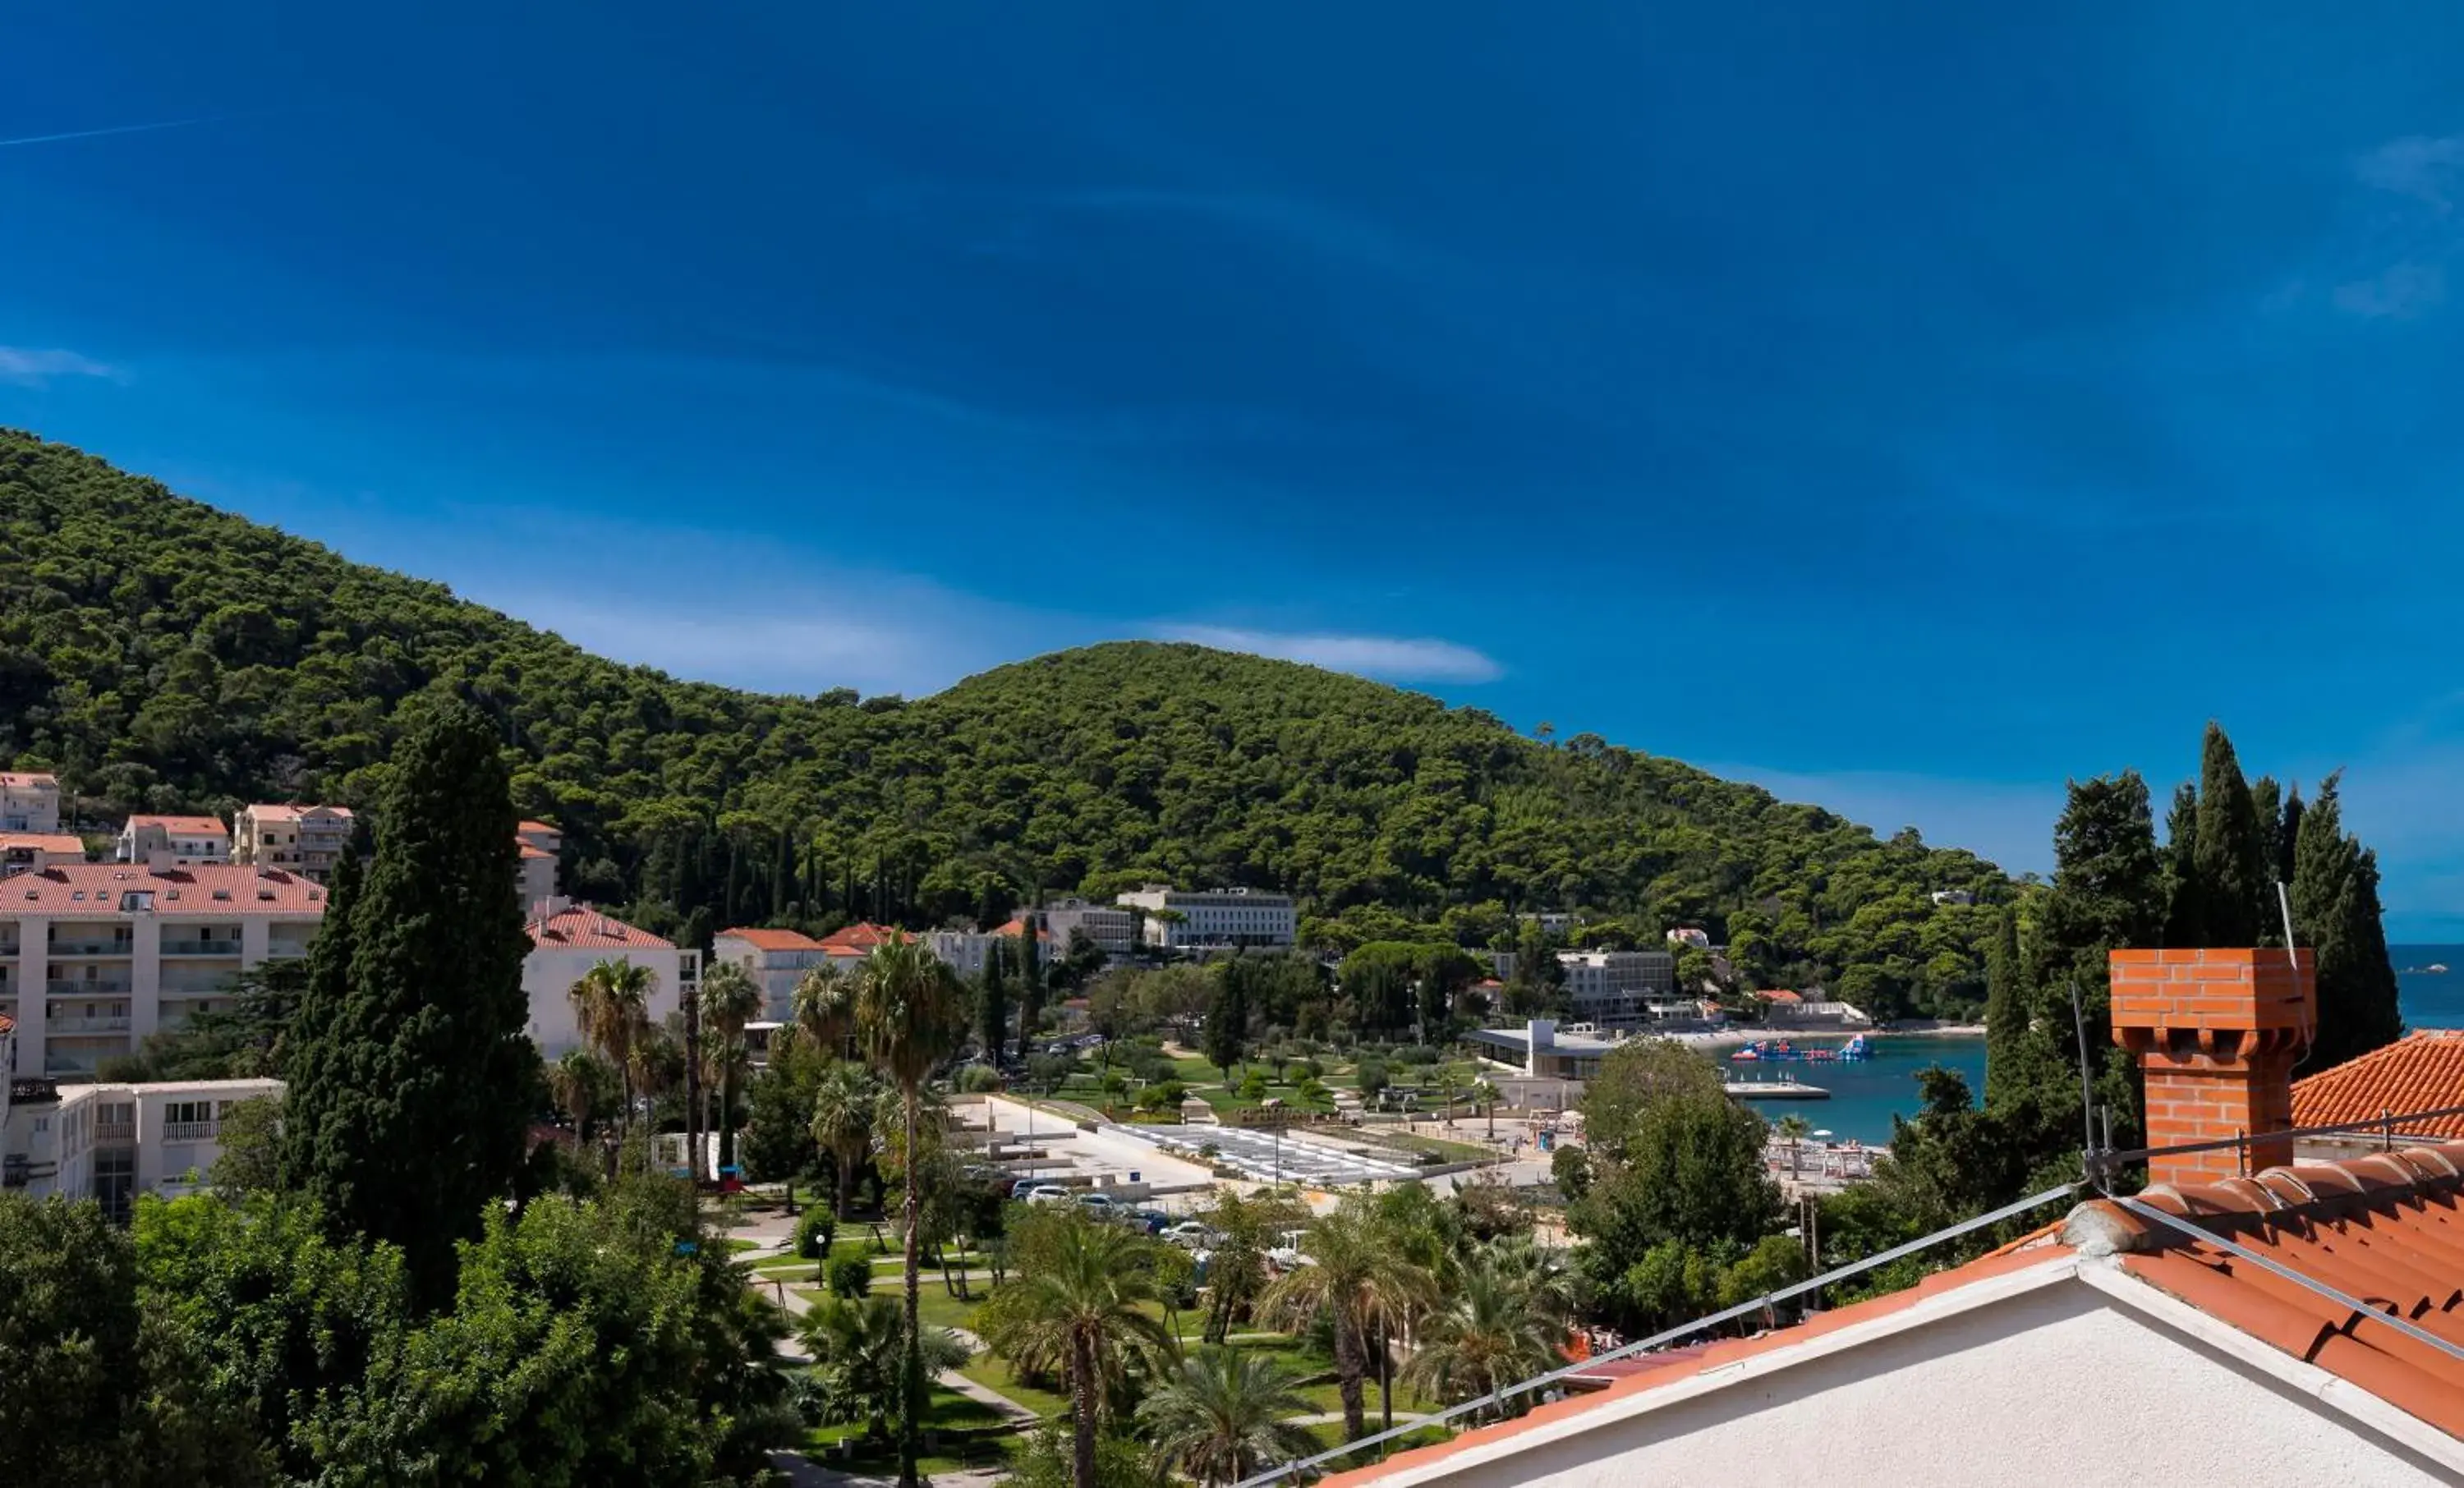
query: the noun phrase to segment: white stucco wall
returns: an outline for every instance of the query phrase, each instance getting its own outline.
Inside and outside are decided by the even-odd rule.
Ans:
[[[2455,1482],[2453,1475],[2266,1371],[2114,1302],[2079,1280],[2065,1280],[1798,1365],[1740,1379],[1736,1384],[1508,1453],[1470,1453],[1391,1476],[1377,1486],[1435,1483],[1460,1488],[1638,1488],[1657,1484],[1769,1483],[1962,1488],[2234,1483],[2335,1484],[2342,1488],[2390,1488]]]
[[[680,1010],[685,953],[672,949],[595,949],[537,947],[525,958],[523,983],[529,1005],[528,1032],[545,1059],[553,1060],[584,1043],[570,998],[570,987],[601,960],[628,962],[649,968],[654,982],[648,998],[649,1018],[655,1025]]]

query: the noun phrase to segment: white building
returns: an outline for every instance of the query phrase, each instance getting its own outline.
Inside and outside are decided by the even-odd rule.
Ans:
[[[737,928],[720,931],[713,938],[713,961],[732,964],[745,971],[763,992],[765,1020],[781,1024],[791,1018],[795,988],[806,973],[831,961],[822,943],[796,930]]]
[[[934,954],[961,977],[972,979],[980,977],[994,948],[1003,937],[990,932],[957,930],[939,930],[925,933],[921,938]]]
[[[177,1027],[193,1012],[227,1006],[231,981],[241,971],[273,958],[303,955],[325,909],[325,890],[297,874],[219,864],[160,869],[105,864],[72,864],[0,878],[0,1014],[15,1021],[17,1073],[30,1077],[90,1078],[101,1058],[131,1052],[145,1035]]]
[[[0,1112],[0,1186],[39,1197],[92,1198],[113,1218],[125,1221],[136,1194],[205,1180],[221,1152],[222,1123],[236,1104],[280,1094],[278,1080],[247,1080],[54,1085],[48,1081],[23,1080]]]
[[[231,862],[231,831],[217,819],[210,816],[137,815],[129,818],[117,840],[115,853],[118,863],[182,866]]]
[[[526,820],[517,825],[517,836],[519,851],[519,895],[526,911],[561,893],[560,864],[563,837],[560,829],[542,822]]]
[[[572,1049],[585,1046],[570,996],[571,987],[601,961],[618,961],[646,967],[652,980],[648,998],[648,1017],[654,1025],[682,1011],[682,997],[699,983],[700,955],[588,907],[552,899],[537,907],[528,926],[534,946],[523,965],[523,987],[530,1006],[528,1031],[543,1059],[554,1060]]]
[[[0,772],[0,833],[54,834],[59,831],[59,789],[56,777],[50,774]]]
[[[1296,903],[1289,895],[1240,887],[1180,892],[1164,886],[1148,886],[1117,895],[1116,905],[1145,910],[1144,938],[1147,945],[1168,949],[1195,947],[1277,947],[1293,945],[1297,931]]]
[[[1595,1022],[1632,1022],[1657,1016],[1674,1016],[1680,1004],[1675,986],[1675,954],[1665,951],[1567,951],[1556,955],[1564,974],[1563,989],[1575,1018]],[[1693,1012],[1689,999],[1683,1008],[1687,1017]]]
[[[1112,958],[1127,958],[1136,950],[1139,917],[1128,909],[1072,898],[1045,906],[1040,912],[1053,950],[1066,955],[1073,935],[1082,935]]]
[[[1697,927],[1682,927],[1666,930],[1665,938],[1668,944],[1675,947],[1709,950],[1711,943],[1706,931]]]
[[[235,820],[231,853],[234,863],[297,871],[321,883],[350,844],[355,821],[349,808],[319,805],[256,804],[244,807]]]

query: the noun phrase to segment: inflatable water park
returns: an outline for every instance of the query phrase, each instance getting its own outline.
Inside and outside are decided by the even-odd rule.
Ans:
[[[1732,1052],[1728,1058],[1734,1062],[1856,1062],[1871,1059],[1874,1053],[1865,1034],[1853,1036],[1844,1045],[1835,1047],[1827,1044],[1800,1046],[1786,1039],[1770,1039],[1755,1040]]]

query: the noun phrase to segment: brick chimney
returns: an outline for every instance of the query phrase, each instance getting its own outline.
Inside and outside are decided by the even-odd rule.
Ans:
[[[2113,1039],[2136,1058],[2144,1072],[2149,1148],[2248,1137],[2247,1154],[2233,1149],[2150,1158],[2151,1183],[2205,1184],[2291,1162],[2292,1143],[2278,1134],[2292,1128],[2291,1071],[2315,1034],[2314,957],[2310,950],[2208,950],[2116,951],[2109,954]]]

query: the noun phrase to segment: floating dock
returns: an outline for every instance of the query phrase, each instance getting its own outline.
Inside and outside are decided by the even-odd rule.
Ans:
[[[1744,1081],[1730,1080],[1726,1083],[1726,1092],[1732,1097],[1754,1099],[1817,1100],[1828,1099],[1832,1092],[1822,1087],[1791,1079],[1776,1079],[1757,1081]]]

